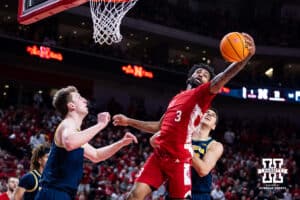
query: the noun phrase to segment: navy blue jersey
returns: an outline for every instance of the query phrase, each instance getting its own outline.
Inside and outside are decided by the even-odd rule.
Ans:
[[[193,167],[192,169],[192,194],[196,193],[199,194],[209,194],[211,191],[212,180],[212,176],[211,173],[203,177],[200,177]],[[207,150],[207,146],[214,140],[211,138],[209,138],[209,139],[201,141],[196,141],[192,140],[192,143],[194,152],[198,157],[203,158]]]
[[[33,200],[35,197],[38,191],[39,186],[39,182],[41,175],[37,170],[34,170],[27,173],[23,176],[20,179],[19,184],[18,186],[23,188],[26,190],[23,197],[23,200]]]
[[[78,186],[82,177],[83,171],[83,148],[78,148],[69,152],[65,148],[59,147],[53,142],[50,151],[49,156],[40,181],[42,188],[50,188],[65,192],[73,196],[76,194]]]

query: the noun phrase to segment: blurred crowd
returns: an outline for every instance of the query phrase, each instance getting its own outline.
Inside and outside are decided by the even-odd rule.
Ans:
[[[224,118],[220,116],[218,127],[211,136],[224,143],[224,153],[213,171],[213,182],[212,199],[225,199],[232,200],[243,199],[248,200],[255,199],[259,200],[268,199],[300,199],[300,189],[298,184],[300,179],[299,166],[300,148],[299,127],[284,118],[271,118],[263,120],[253,120],[234,118]],[[52,109],[41,105],[39,107],[35,106],[12,106],[0,108],[0,193],[7,191],[7,182],[9,177],[20,177],[29,170],[29,164],[32,148],[43,143],[51,143],[55,129],[61,119]],[[109,160],[95,164],[85,161],[83,177],[78,189],[77,199],[83,200],[114,199],[123,199],[132,186],[135,178],[144,162],[150,154],[152,149],[149,144],[149,134],[132,129],[131,131],[137,136],[139,143],[124,148]],[[280,185],[282,189],[268,190],[263,189],[262,176],[257,173],[258,169],[262,168],[262,158],[280,158],[284,160],[283,167],[288,169],[288,174],[284,175],[284,182]],[[93,146],[98,147],[112,143],[122,137],[127,128],[109,125],[106,129],[100,132],[91,142]],[[142,106],[132,103],[130,108],[125,108],[114,100],[110,100],[103,109],[109,111],[113,114],[118,112],[116,108],[120,109],[132,117],[147,119],[146,112],[141,109]],[[97,108],[91,108],[90,113],[85,120],[83,127],[96,123]],[[164,199],[167,193],[163,185],[159,190],[155,191],[149,199]]]
[[[246,1],[242,2],[238,1],[232,1],[230,5],[220,1],[211,2],[207,1],[192,4],[191,1],[175,1],[173,4],[168,1],[152,0],[154,1],[140,1],[135,8],[134,12],[130,12],[129,15],[137,18],[141,18],[150,21],[188,31],[215,38],[220,38],[225,34],[234,30],[237,30],[249,33],[254,37],[257,44],[260,45],[277,46],[300,47],[300,40],[298,36],[300,35],[300,29],[299,27],[300,21],[294,13],[294,10],[283,9],[284,3],[279,1],[269,1],[263,13],[262,9],[265,5],[258,1]],[[205,9],[201,8],[202,4]]]

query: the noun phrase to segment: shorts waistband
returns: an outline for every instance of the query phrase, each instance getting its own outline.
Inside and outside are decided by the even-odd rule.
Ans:
[[[169,153],[162,151],[158,149],[155,149],[154,152],[155,155],[160,159],[172,161],[176,163],[191,163],[191,158],[184,158],[174,157],[174,156],[169,154]]]
[[[59,187],[47,184],[43,184],[42,183],[41,188],[47,188],[57,190],[61,192],[67,193],[71,198],[72,199],[74,199],[76,195],[76,192],[74,192],[68,191],[62,188],[59,188]]]
[[[204,192],[196,191],[192,191],[192,194],[203,195],[210,195],[210,192]]]

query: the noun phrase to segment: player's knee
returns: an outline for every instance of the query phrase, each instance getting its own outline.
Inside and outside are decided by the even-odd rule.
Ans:
[[[127,198],[127,200],[143,200],[146,196],[144,193],[136,190],[132,190],[129,194]]]
[[[134,185],[133,188],[127,197],[127,200],[144,200],[147,195],[151,193],[151,189],[148,185],[144,184],[136,184],[138,185]]]
[[[135,189],[133,189],[129,194],[127,197],[127,200],[143,200],[145,198],[146,194],[143,192],[139,191]]]
[[[138,200],[139,199],[137,193],[133,191],[131,191],[127,197],[126,200]]]

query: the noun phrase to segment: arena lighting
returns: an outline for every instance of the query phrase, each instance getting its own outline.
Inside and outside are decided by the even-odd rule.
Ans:
[[[230,88],[226,87],[222,87],[222,88],[219,93],[223,93],[228,94],[230,93]]]
[[[295,100],[298,102],[300,102],[300,91],[296,91],[295,94]]]
[[[228,88],[228,90],[225,88],[220,91],[221,95],[235,97],[235,98],[246,99],[253,99],[263,101],[287,102],[289,102],[300,103],[300,90],[296,90],[287,88],[275,88],[271,87],[257,88],[248,88],[244,86],[245,87],[239,88]]]
[[[134,77],[141,78],[147,78],[152,79],[154,76],[153,72],[149,71],[147,71],[142,67],[144,66],[135,65],[127,64],[129,65],[123,66],[121,67],[122,71],[126,74],[130,74],[134,76]]]
[[[274,77],[273,76],[273,73],[274,69],[273,68],[269,68],[269,69],[265,71],[265,75],[270,78]]]
[[[53,52],[50,47],[41,46],[39,47],[35,45],[31,46],[27,46],[26,49],[26,50],[30,55],[34,56],[38,56],[43,59],[52,59],[60,61],[64,60],[63,59],[63,55],[61,53]]]

